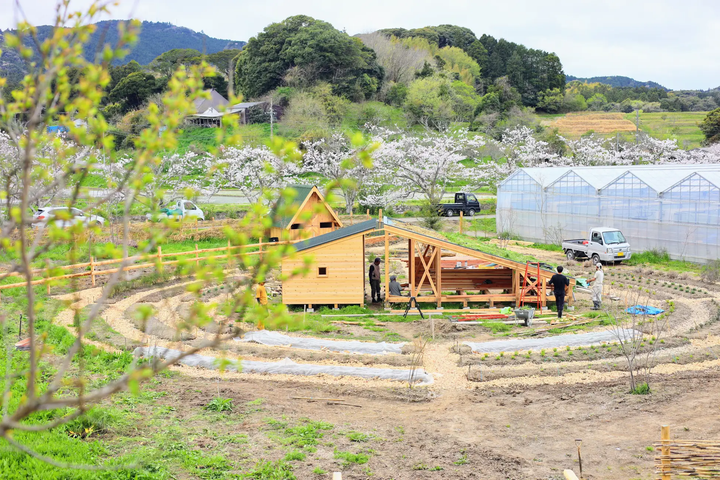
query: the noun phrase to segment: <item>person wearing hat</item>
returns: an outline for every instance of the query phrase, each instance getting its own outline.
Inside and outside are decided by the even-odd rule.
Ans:
[[[371,289],[371,293],[372,303],[381,303],[380,292],[380,284],[381,280],[380,269],[380,264],[381,260],[378,256],[370,266],[369,271],[369,278]]]
[[[390,295],[395,296],[402,296],[402,288],[401,284],[397,281],[397,276],[395,275],[390,276],[389,291]]]
[[[591,286],[593,306],[592,310],[600,310],[601,308],[604,275],[603,268],[601,263],[596,263],[596,271],[592,279],[588,279],[588,283],[592,284]]]

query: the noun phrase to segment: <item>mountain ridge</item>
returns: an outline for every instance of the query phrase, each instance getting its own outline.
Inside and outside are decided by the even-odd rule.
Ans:
[[[193,49],[209,54],[228,49],[241,49],[247,42],[214,38],[202,32],[197,32],[189,28],[175,25],[168,22],[158,22],[142,21],[138,43],[122,61],[117,61],[114,65],[122,65],[134,60],[142,65],[146,65],[163,53],[173,49]],[[107,43],[115,44],[119,38],[117,26],[123,20],[106,20],[95,23],[98,27],[84,48],[86,59],[90,60],[97,52],[101,51],[100,45]],[[24,74],[25,68],[24,63],[15,52],[4,48],[0,61],[0,73],[10,80],[19,80]],[[50,35],[54,27],[47,25],[37,27],[38,36],[41,41]],[[4,34],[13,30],[0,31],[0,45],[3,41]],[[32,43],[28,41],[27,46],[35,47]]]
[[[576,80],[587,83],[601,83],[609,85],[613,87],[638,87],[657,88],[669,91],[672,89],[667,88],[656,82],[650,81],[639,81],[629,77],[623,76],[606,76],[584,77],[577,77],[570,75],[566,75],[566,81],[568,82]]]

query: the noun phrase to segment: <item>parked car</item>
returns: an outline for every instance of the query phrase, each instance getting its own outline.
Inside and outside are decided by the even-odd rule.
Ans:
[[[606,227],[592,228],[588,239],[577,239],[563,240],[562,247],[568,260],[572,260],[582,258],[591,258],[594,263],[605,262],[618,262],[624,260],[630,259],[632,254],[630,245],[620,230]]]
[[[58,216],[59,211],[68,212],[68,207],[51,207],[41,207],[33,214],[33,224],[38,227],[43,227],[52,222],[56,225],[62,228],[66,228],[79,223],[90,226],[102,226],[106,221],[104,217],[97,215],[89,215],[76,208],[70,208],[68,213]]]
[[[188,200],[176,200],[167,207],[161,209],[159,214],[155,215],[149,212],[146,216],[148,220],[161,220],[169,217],[177,219],[194,218],[198,220],[205,220],[205,216],[203,210],[199,208],[196,204]]]
[[[440,204],[439,214],[449,217],[459,215],[461,211],[466,215],[471,216],[480,211],[480,204],[475,195],[471,193],[455,193],[455,203]]]

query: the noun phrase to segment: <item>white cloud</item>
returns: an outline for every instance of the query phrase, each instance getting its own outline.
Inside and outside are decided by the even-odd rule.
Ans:
[[[607,0],[603,2],[580,0],[558,0],[542,2],[535,0],[474,1],[464,0],[429,1],[367,0],[360,2],[344,2],[336,0],[213,0],[199,3],[195,0],[127,0],[114,10],[113,18],[126,18],[130,15],[145,20],[169,22],[194,29],[215,37],[236,40],[246,40],[270,24],[292,15],[303,14],[328,21],[351,34],[362,33],[394,26],[413,28],[447,23],[468,27],[478,36],[485,33],[536,48],[555,52],[559,55],[566,73],[578,76],[623,75],[642,80],[654,80],[670,88],[711,88],[720,86],[720,63],[716,61],[717,33],[720,29],[720,2],[712,0]],[[53,0],[20,0],[33,24],[47,24],[53,21]],[[14,15],[13,0],[3,0],[0,4],[0,28],[12,28]],[[90,0],[74,0],[73,5],[80,7],[88,5]]]

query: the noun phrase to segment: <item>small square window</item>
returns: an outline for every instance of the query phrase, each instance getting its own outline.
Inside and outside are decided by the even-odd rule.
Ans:
[[[322,277],[326,277],[327,275],[327,267],[318,267],[318,276]]]
[[[298,223],[294,223],[296,224],[292,224],[290,228],[292,230],[296,230],[300,229],[300,224]]]
[[[333,224],[332,222],[321,222],[320,224],[320,228],[326,229],[327,228],[332,228]]]

